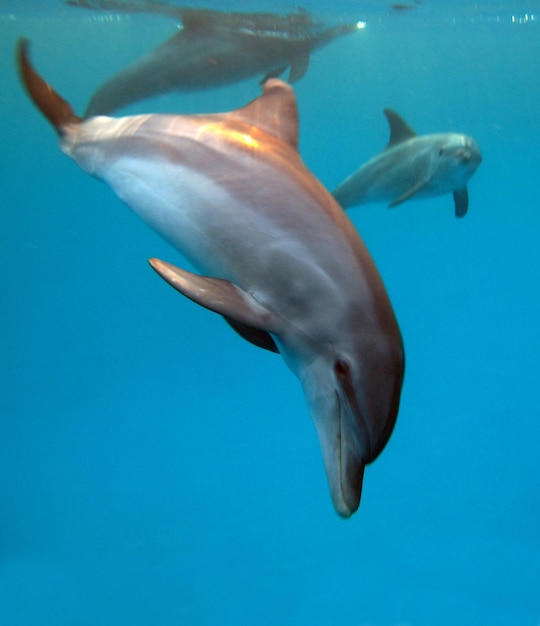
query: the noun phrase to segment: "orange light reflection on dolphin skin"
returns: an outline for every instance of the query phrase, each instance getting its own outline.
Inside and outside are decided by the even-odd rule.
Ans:
[[[200,128],[196,135],[198,139],[207,134],[212,134],[224,138],[234,144],[236,144],[253,150],[260,149],[260,142],[251,135],[251,134],[237,130],[221,122],[219,122],[206,124]]]

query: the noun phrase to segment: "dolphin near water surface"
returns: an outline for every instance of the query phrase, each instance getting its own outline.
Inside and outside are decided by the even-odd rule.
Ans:
[[[468,194],[467,183],[480,164],[482,159],[479,148],[475,140],[467,135],[454,133],[443,133],[418,136],[398,114],[388,108],[383,111],[390,125],[390,139],[386,149],[371,159],[345,180],[334,190],[333,195],[344,209],[363,203],[383,201],[388,202],[390,207],[394,207],[411,198],[429,197],[453,192],[456,217],[463,217],[468,211]]]
[[[84,171],[106,182],[122,200],[205,274],[199,276],[157,259],[150,259],[151,266],[172,286],[193,301],[224,316],[241,336],[258,346],[280,353],[288,366],[300,380],[318,434],[333,502],[339,514],[348,518],[359,506],[364,468],[380,454],[392,432],[397,415],[404,369],[404,352],[400,331],[383,282],[364,244],[346,214],[302,162],[297,150],[298,130],[296,101],[291,87],[276,78],[265,82],[263,94],[244,107],[228,113],[203,115],[142,115],[119,118],[100,116],[84,120],[36,73],[28,59],[28,40],[20,40],[18,51],[19,72],[30,97],[59,133],[61,150],[77,162]]]
[[[147,2],[138,3],[130,2],[71,0],[68,4],[95,9],[111,9],[116,11],[160,13],[182,21],[182,28],[169,39],[140,59],[110,78],[95,91],[87,107],[85,117],[109,113],[134,102],[171,91],[203,90],[236,82],[255,76],[262,76],[262,82],[270,77],[276,77],[289,68],[288,81],[292,83],[301,78],[307,70],[312,52],[340,36],[358,30],[358,24],[339,24],[328,27],[314,21],[308,12],[303,10],[286,15],[267,13],[243,13],[178,7],[161,3]]]

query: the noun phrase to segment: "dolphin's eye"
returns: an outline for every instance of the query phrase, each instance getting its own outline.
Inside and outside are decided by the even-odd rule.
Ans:
[[[441,147],[439,150],[439,156],[442,156],[444,153],[444,148]]]
[[[350,364],[346,360],[338,358],[334,364],[334,372],[336,376],[337,382],[348,403],[351,410],[358,416],[360,415],[360,410],[358,406],[358,402],[354,388],[353,377]]]

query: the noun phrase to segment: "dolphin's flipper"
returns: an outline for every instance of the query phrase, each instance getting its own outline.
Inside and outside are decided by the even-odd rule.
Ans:
[[[287,66],[285,65],[283,66],[278,68],[274,70],[272,70],[268,72],[260,79],[259,83],[260,85],[264,85],[268,80],[273,78],[277,78],[286,70]]]
[[[251,295],[229,281],[225,280],[197,275],[155,258],[151,258],[149,262],[153,269],[176,290],[198,304],[208,309],[224,316],[227,320],[240,335],[255,345],[269,349],[273,346],[277,350],[271,337],[263,338],[271,332],[276,332],[280,326],[278,318],[274,313],[263,306]]]
[[[290,66],[290,70],[288,78],[288,83],[293,83],[297,81],[302,78],[307,71],[309,66],[310,58],[309,52],[308,52],[293,59],[292,60]]]
[[[426,185],[428,181],[424,180],[418,181],[404,193],[396,199],[391,202],[388,206],[391,208],[395,207],[409,199],[417,193]]]
[[[467,186],[463,188],[454,190],[453,193],[455,208],[455,216],[459,218],[465,216],[467,212],[468,208],[469,200],[468,195],[468,191]]]
[[[257,347],[279,354],[279,350],[275,342],[270,334],[258,328],[241,323],[228,317],[223,317],[235,331],[243,338]]]
[[[398,113],[390,109],[384,109],[384,114],[388,121],[390,128],[390,139],[387,148],[393,147],[397,144],[417,136],[416,133]]]

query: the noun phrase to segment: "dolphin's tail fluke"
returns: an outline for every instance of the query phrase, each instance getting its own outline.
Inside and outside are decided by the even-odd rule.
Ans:
[[[20,76],[25,87],[30,97],[39,109],[55,128],[59,135],[64,135],[68,125],[82,121],[73,111],[69,103],[62,98],[54,89],[37,74],[30,62],[28,54],[30,43],[28,39],[20,38],[17,47],[17,57]]]

